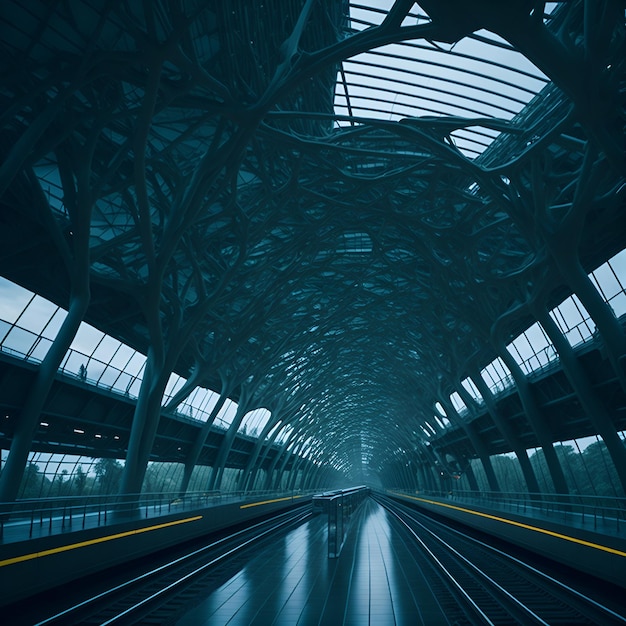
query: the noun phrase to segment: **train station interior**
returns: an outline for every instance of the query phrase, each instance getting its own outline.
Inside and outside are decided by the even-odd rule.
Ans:
[[[626,577],[626,29],[624,5],[617,0],[420,0],[148,0],[3,0],[0,10],[0,604],[21,616],[13,623],[303,624],[626,623],[623,595]],[[563,572],[562,588],[577,584],[605,613],[561,603],[544,617],[521,592],[509,591],[492,616],[473,586],[428,543],[445,519],[451,538],[462,533],[547,573],[539,590]],[[136,580],[191,551],[198,557],[202,542],[217,552],[186,574],[184,592],[157,592],[114,614],[103,586],[121,590],[125,573]],[[70,614],[70,604],[85,608],[87,595],[103,604],[91,616]],[[159,594],[159,606],[149,619],[147,605]],[[489,557],[478,558],[486,581]]]

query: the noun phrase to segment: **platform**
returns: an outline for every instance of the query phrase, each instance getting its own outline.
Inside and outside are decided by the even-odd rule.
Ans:
[[[388,518],[388,513],[369,498],[362,506],[349,531],[340,558],[327,559],[326,516],[320,515],[264,548],[238,573],[218,588],[177,622],[178,626],[224,625],[233,626],[288,626],[318,624],[331,626],[372,624],[381,625],[432,625],[449,623],[429,590],[429,585]]]

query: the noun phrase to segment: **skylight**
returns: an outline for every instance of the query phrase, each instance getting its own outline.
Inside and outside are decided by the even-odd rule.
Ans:
[[[396,121],[409,117],[427,117],[456,116],[464,118],[489,118],[509,121],[548,83],[545,76],[528,60],[495,34],[480,30],[452,45],[419,40],[390,44],[355,56],[343,62],[338,73],[335,95],[335,113],[340,117],[336,123],[337,127],[344,127],[370,120]],[[380,24],[393,4],[393,0],[366,0],[349,4],[352,30],[362,30]],[[452,140],[466,156],[473,158],[481,154],[499,133],[495,130],[476,125],[450,133]],[[428,18],[416,5],[402,25],[428,23]]]

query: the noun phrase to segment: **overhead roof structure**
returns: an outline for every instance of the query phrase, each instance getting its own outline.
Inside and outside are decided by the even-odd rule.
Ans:
[[[507,345],[575,292],[596,322],[616,390],[608,411],[614,432],[624,420],[624,328],[587,290],[586,275],[624,248],[624,14],[618,2],[385,1],[243,0],[215,3],[192,0],[46,2],[6,0],[0,9],[2,56],[1,274],[43,295],[148,356],[153,391],[144,391],[145,415],[135,414],[129,451],[139,467],[149,456],[164,386],[171,371],[239,401],[242,410],[266,406],[293,435],[301,453],[354,477],[363,470],[382,476],[399,451],[416,451],[433,462],[456,450],[442,440],[439,456],[428,456],[445,432],[462,439],[463,454],[478,454],[470,425],[485,408],[485,398],[455,415],[450,396],[464,392],[461,383],[500,358],[531,432],[527,443],[548,449],[557,435],[543,429],[541,411],[532,407]],[[596,428],[585,420],[580,436]]]

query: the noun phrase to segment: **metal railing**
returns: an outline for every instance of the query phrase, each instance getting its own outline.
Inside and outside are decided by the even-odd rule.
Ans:
[[[78,380],[87,385],[102,389],[128,399],[137,400],[143,373],[144,365],[138,368],[137,372],[132,374],[118,366],[70,347],[58,369],[58,373],[73,380]],[[16,324],[10,324],[0,319],[12,329],[17,329],[25,336],[32,337],[28,350],[21,350],[16,346],[7,345],[0,340],[0,351],[11,357],[34,363],[40,363],[45,355],[48,347],[52,344],[52,340],[31,331]],[[185,399],[174,411],[175,415],[202,422],[208,419],[210,412],[199,406],[195,406]],[[229,424],[220,415],[214,420],[214,425],[219,428],[226,429]],[[172,396],[171,392],[164,395],[162,403],[164,407]],[[10,334],[6,331],[5,338]],[[135,357],[130,357],[127,362]]]
[[[180,497],[173,492],[136,494],[123,496],[113,495],[77,496],[19,500],[12,503],[0,503],[0,540],[6,543],[114,524],[132,518],[154,518],[168,514],[207,508],[235,502],[253,499],[294,498],[313,493],[296,490],[283,491],[265,490],[263,491],[240,491],[226,492],[214,491],[190,492]]]
[[[395,492],[411,496],[444,498],[450,500],[469,503],[487,508],[505,511],[536,518],[543,518],[568,525],[579,525],[584,528],[607,532],[612,531],[619,534],[626,525],[626,498],[577,494],[556,494],[516,492],[470,491],[420,491],[394,490]]]

